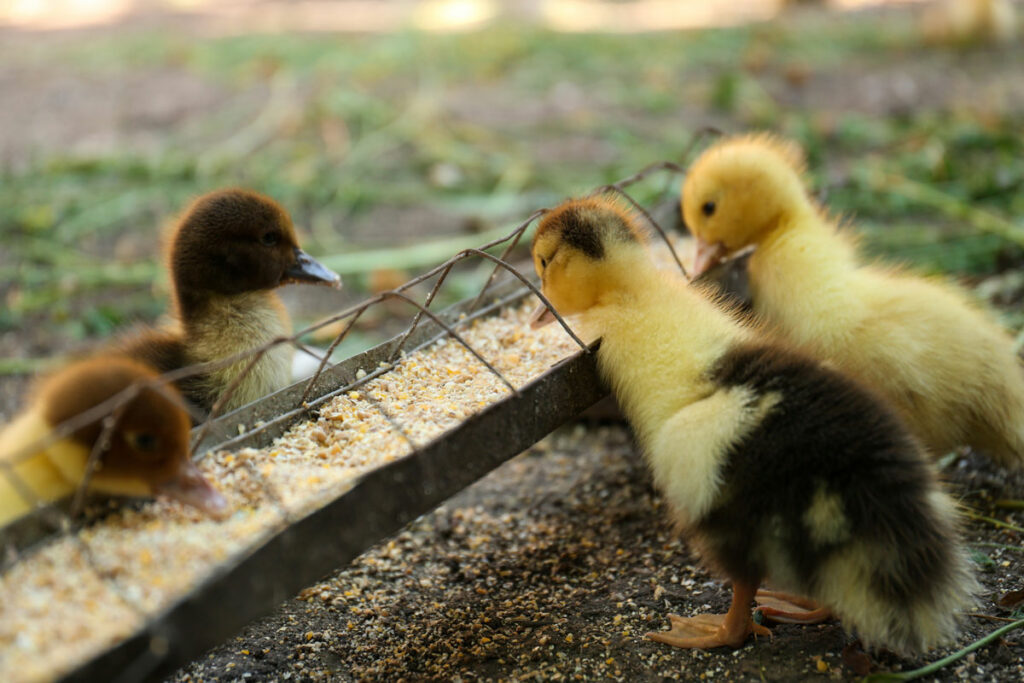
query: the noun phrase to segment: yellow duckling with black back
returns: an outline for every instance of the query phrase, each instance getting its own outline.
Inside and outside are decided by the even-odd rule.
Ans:
[[[977,589],[959,533],[955,504],[943,490],[918,444],[880,400],[848,378],[777,344],[763,341],[756,329],[743,326],[733,312],[721,308],[709,292],[654,267],[634,216],[600,197],[568,201],[544,216],[531,247],[544,294],[560,314],[571,317],[587,337],[601,339],[596,361],[633,426],[656,483],[707,563],[732,581],[732,603],[727,615],[671,616],[671,631],[648,634],[651,639],[683,648],[738,647],[752,634],[770,633],[752,620],[751,602],[763,581],[830,609],[867,644],[906,653],[920,652],[949,640],[957,633],[957,612],[970,604]],[[538,311],[535,325],[551,317]]]
[[[1024,370],[1014,350],[1013,340],[988,313],[952,284],[937,278],[921,278],[898,268],[865,264],[858,255],[854,241],[810,199],[801,176],[804,161],[796,146],[766,135],[746,135],[725,140],[708,149],[690,168],[683,186],[683,216],[696,241],[695,276],[730,254],[756,244],[748,265],[754,310],[800,349],[835,366],[881,393],[900,412],[910,428],[936,457],[968,443],[1007,467],[1024,468]]]

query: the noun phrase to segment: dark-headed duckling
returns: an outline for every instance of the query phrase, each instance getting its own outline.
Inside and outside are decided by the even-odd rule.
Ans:
[[[872,265],[858,255],[854,241],[812,199],[803,183],[801,154],[796,146],[766,135],[748,135],[725,140],[706,151],[691,167],[683,186],[683,216],[697,243],[697,272],[730,253],[757,245],[748,265],[754,310],[777,329],[790,343],[863,382],[892,403],[915,434],[937,457],[965,444],[977,447],[1005,466],[1024,468],[1024,371],[1010,336],[997,321],[951,282],[921,277],[895,267]]]
[[[0,432],[0,526],[29,512],[37,502],[57,500],[74,492],[82,482],[90,454],[103,429],[102,417],[31,454],[24,452],[47,438],[58,425],[104,402],[137,383],[151,381],[158,376],[153,369],[126,357],[104,355],[77,362],[55,373],[39,385],[27,409]],[[89,479],[90,490],[115,495],[142,496],[166,495],[219,517],[227,511],[227,500],[205,480],[189,456],[190,421],[177,390],[169,386],[162,390],[146,385],[123,409],[112,433],[108,448],[99,455],[99,466]]]
[[[164,372],[190,365],[222,360],[291,334],[291,324],[285,308],[273,289],[288,283],[312,283],[340,287],[340,277],[300,249],[290,217],[279,204],[265,196],[239,188],[205,194],[191,205],[173,231],[170,242],[168,265],[172,284],[176,327],[168,330],[150,330],[125,341],[120,349]],[[223,407],[225,412],[255,400],[290,384],[293,348],[285,343],[268,350],[241,382]],[[249,357],[178,383],[188,400],[208,411],[250,362]]]
[[[759,338],[758,331],[741,325],[734,314],[719,307],[706,291],[653,266],[634,216],[603,198],[569,201],[543,217],[531,248],[544,293],[561,314],[573,317],[587,338],[601,338],[597,361],[634,428],[657,485],[706,561],[732,581],[732,606],[726,615],[672,616],[672,631],[649,634],[652,639],[684,648],[739,647],[751,633],[769,633],[751,619],[751,602],[763,580],[786,592],[774,595],[800,605],[813,601],[833,611],[868,644],[916,653],[946,641],[957,632],[957,611],[969,605],[976,587],[957,528],[955,503],[943,492],[920,447],[884,405],[856,383],[814,361]],[[803,610],[775,610],[774,616],[799,620]]]

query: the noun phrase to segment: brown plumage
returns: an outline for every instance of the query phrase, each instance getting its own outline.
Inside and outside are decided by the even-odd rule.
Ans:
[[[340,278],[300,249],[294,227],[286,211],[271,198],[246,190],[229,188],[199,197],[187,210],[171,234],[168,263],[173,292],[174,326],[168,329],[147,330],[119,343],[119,349],[165,372],[189,365],[223,360],[292,333],[289,317],[274,289],[284,284],[300,282],[340,286]],[[292,347],[282,344],[267,352],[240,384],[224,407],[228,411],[286,386],[290,380]],[[207,411],[251,360],[247,358],[180,381],[179,387],[190,401]]]
[[[732,580],[733,602],[728,614],[673,619],[672,631],[649,634],[653,639],[681,647],[740,646],[751,633],[768,633],[751,620],[750,604],[762,580],[795,595],[774,595],[800,605],[812,601],[835,613],[868,643],[906,652],[922,651],[950,639],[956,632],[956,612],[969,604],[976,587],[958,530],[954,503],[941,489],[919,445],[889,408],[855,381],[765,338],[761,331],[743,326],[732,312],[721,309],[704,288],[689,285],[677,273],[655,269],[634,218],[613,203],[592,199],[565,203],[542,218],[532,247],[544,294],[561,314],[569,316],[584,338],[601,338],[597,362],[633,427],[647,461],[676,518],[702,551],[705,561]],[[789,621],[807,616],[791,608],[764,610]]]
[[[153,369],[127,357],[104,355],[72,363],[39,383],[27,408],[0,432],[0,525],[29,512],[37,501],[52,501],[73,493],[82,481],[89,456],[103,429],[102,416],[54,443],[44,443],[59,425],[111,399],[135,384],[151,383],[158,376]],[[225,500],[202,476],[189,457],[190,420],[174,387],[143,386],[137,396],[125,405],[118,418],[107,449],[100,454],[99,467],[90,478],[90,489],[102,493],[136,496],[167,495],[215,515],[222,515],[228,506]]]

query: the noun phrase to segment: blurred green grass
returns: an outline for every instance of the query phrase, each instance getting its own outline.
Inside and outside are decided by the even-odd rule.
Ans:
[[[658,159],[680,160],[696,129],[709,123],[731,131],[763,126],[795,138],[807,148],[813,181],[835,213],[854,218],[869,252],[932,271],[985,275],[1024,261],[1022,245],[984,230],[956,207],[978,207],[1024,231],[1024,115],[1020,112],[981,111],[957,104],[891,113],[822,110],[789,102],[780,94],[799,89],[800,78],[838,77],[906,59],[927,60],[908,22],[845,21],[801,27],[779,24],[646,36],[558,35],[520,26],[452,36],[409,33],[384,36],[274,35],[206,39],[145,32],[25,51],[18,59],[37,68],[72,68],[75,73],[114,79],[133,69],[183,70],[227,92],[226,103],[171,129],[155,150],[124,149],[86,156],[48,152],[0,173],[0,272],[4,301],[0,329],[18,330],[28,325],[49,325],[71,339],[102,338],[131,320],[154,320],[162,310],[165,292],[155,247],[118,256],[126,235],[142,235],[155,245],[160,227],[194,195],[225,185],[245,185],[274,196],[293,213],[311,251],[322,256],[467,234],[459,216],[491,228],[508,224],[538,206],[623,177]],[[419,235],[413,227],[354,239],[348,227],[373,218],[382,206],[414,211],[421,206],[453,218],[450,231]],[[924,203],[877,179],[888,174],[927,185],[949,201]],[[655,178],[636,189],[640,200],[649,201],[663,193],[666,180]],[[993,53],[994,69],[1007,58]],[[256,97],[231,98],[252,90]]]

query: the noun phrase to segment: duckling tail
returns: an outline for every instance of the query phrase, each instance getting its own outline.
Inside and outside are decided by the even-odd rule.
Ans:
[[[822,584],[822,602],[830,605],[847,626],[852,626],[867,647],[880,646],[905,655],[920,653],[951,641],[957,634],[960,614],[974,605],[980,588],[972,572],[969,557],[960,539],[958,516],[955,503],[942,491],[936,487],[927,493],[915,519],[907,519],[906,515],[914,516],[913,508],[908,507],[898,512],[905,517],[899,527],[905,532],[863,541],[833,562],[827,585]]]

